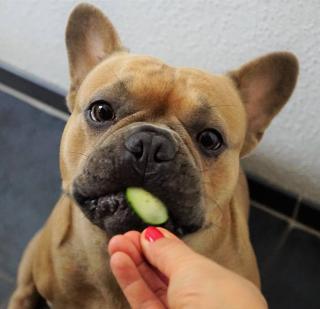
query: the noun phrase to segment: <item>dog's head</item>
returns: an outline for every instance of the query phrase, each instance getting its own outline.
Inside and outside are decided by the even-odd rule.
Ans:
[[[290,97],[296,82],[298,67],[296,57],[286,52],[269,54],[224,75],[212,75],[196,69],[171,67],[156,58],[131,54],[123,47],[110,21],[96,7],[80,4],[71,14],[67,28],[66,35],[71,81],[68,104],[71,115],[64,131],[61,146],[61,168],[64,190],[72,195],[88,219],[111,235],[133,229],[140,230],[146,226],[128,207],[123,193],[126,188],[132,186],[144,188],[160,198],[168,208],[170,218],[165,226],[179,235],[190,233],[211,224],[214,219],[212,215],[214,208],[225,205],[232,198],[239,175],[240,158],[251,151],[259,141],[270,122]]]

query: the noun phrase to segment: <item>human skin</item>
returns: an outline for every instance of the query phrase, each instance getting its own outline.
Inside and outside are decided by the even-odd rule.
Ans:
[[[124,294],[132,308],[156,309],[165,308],[227,308],[231,309],[250,308],[263,309],[268,307],[266,302],[260,291],[250,282],[244,278],[228,270],[214,262],[196,253],[173,234],[162,228],[149,227],[141,233],[132,231],[114,237],[109,241],[108,251],[111,256],[110,263],[111,268]]]

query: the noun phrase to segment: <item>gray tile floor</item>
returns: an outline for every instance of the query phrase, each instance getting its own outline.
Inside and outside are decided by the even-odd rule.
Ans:
[[[262,280],[262,291],[268,301],[270,309],[289,309],[320,308],[320,297],[319,293],[320,283],[320,238],[297,228],[293,228],[285,221],[279,219],[254,207],[251,210],[250,222],[251,238],[256,252]]]
[[[63,121],[42,112],[4,93],[0,93],[0,224],[0,308],[4,308],[8,297],[14,286],[17,266],[24,248],[29,240],[45,221],[60,193],[60,181],[58,165],[58,157],[59,141],[64,125]],[[320,308],[320,239],[297,229],[291,229],[287,222],[279,219],[253,206],[250,219],[251,238],[257,255],[262,277],[262,287],[271,309]]]
[[[58,153],[60,137],[64,126],[64,122],[40,111],[4,93],[0,93],[0,215],[0,304],[5,302],[14,285],[17,266],[24,248],[29,240],[45,221],[60,193],[60,180],[58,162]]]

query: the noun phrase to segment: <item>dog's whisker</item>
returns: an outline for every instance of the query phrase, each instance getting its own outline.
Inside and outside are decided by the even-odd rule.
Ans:
[[[218,107],[226,107],[224,106],[229,107],[234,107],[234,105],[230,104],[226,104],[216,105],[216,104],[213,106]]]
[[[216,218],[215,219],[212,223],[215,226],[221,229],[223,228],[221,226],[216,223],[219,222],[220,222],[223,217],[223,212],[221,207],[215,200],[211,200],[211,202],[215,204],[220,213],[220,216]]]
[[[220,205],[216,200],[212,198],[207,195],[207,197],[205,198],[209,199],[209,201],[214,203],[220,212],[221,216],[219,219],[221,219],[223,215],[223,211],[221,206]]]
[[[209,169],[209,168],[205,169],[199,169],[197,170],[201,173],[204,173],[210,170]]]
[[[90,157],[88,155],[78,152],[69,151],[68,153],[73,154],[75,154],[86,157],[86,158]]]
[[[219,211],[220,213],[220,217],[215,220],[215,221],[219,222],[223,217],[223,211],[221,205],[206,192],[207,191],[203,189],[204,199],[206,204],[208,202],[206,201],[213,203]],[[209,179],[208,183],[202,180],[202,188],[205,186],[203,185],[208,185],[212,187],[213,187],[213,184],[210,178]],[[213,223],[214,225],[219,228],[222,228],[214,222]]]
[[[212,181],[210,179],[210,177],[208,181],[204,180],[202,180],[202,183],[208,185],[212,185]]]
[[[212,222],[212,225],[215,227],[219,229],[223,229],[224,228],[218,225],[214,222]]]
[[[209,171],[210,167],[211,166],[206,165],[202,167],[197,167],[196,169],[201,173],[203,173]]]

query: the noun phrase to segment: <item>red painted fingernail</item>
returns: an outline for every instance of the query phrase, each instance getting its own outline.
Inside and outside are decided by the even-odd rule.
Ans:
[[[150,242],[154,242],[159,239],[164,237],[164,236],[156,227],[150,226],[145,230],[145,238]]]

